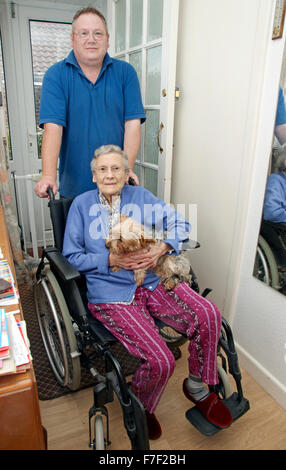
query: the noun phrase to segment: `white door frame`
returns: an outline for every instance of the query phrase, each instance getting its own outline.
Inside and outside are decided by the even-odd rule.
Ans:
[[[161,79],[161,90],[166,90],[166,96],[161,96],[161,101],[160,105],[161,109],[160,121],[164,126],[161,133],[161,145],[163,149],[163,153],[159,153],[158,194],[165,201],[169,204],[171,197],[172,168],[173,150],[173,143],[174,121],[176,94],[176,74],[177,52],[178,21],[179,15],[179,0],[165,0],[163,23],[163,36],[162,63],[163,65]]]

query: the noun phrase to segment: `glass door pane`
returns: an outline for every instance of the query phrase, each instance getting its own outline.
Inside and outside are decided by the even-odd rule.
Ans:
[[[148,41],[153,41],[153,40],[161,38],[162,34],[163,20],[163,12],[164,0],[148,0],[148,21],[147,32],[148,30],[147,37]]]
[[[130,53],[129,60],[130,64],[134,67],[137,73],[141,88],[142,90],[142,53],[141,51],[137,51],[139,52]]]
[[[170,199],[170,172],[173,148],[170,133],[173,133],[175,82],[175,61],[177,46],[177,40],[179,0],[108,0],[115,31],[111,36],[110,55],[127,61],[135,68],[139,79],[144,107],[147,117],[145,124],[141,126],[141,146],[137,156],[134,170],[139,177],[140,184],[156,192],[156,194],[168,200]],[[161,127],[161,148],[159,151],[158,140],[158,133]],[[161,177],[155,185],[156,174]],[[170,125],[170,132],[167,131]]]
[[[161,50],[162,50],[161,46],[156,46],[158,47],[153,47],[147,50],[147,69],[146,92],[146,105],[160,105],[161,76]]]
[[[157,140],[159,125],[160,114],[160,110],[146,110],[145,138],[144,158],[144,162],[147,162],[153,164],[158,165],[158,145]]]
[[[115,9],[115,51],[118,52],[125,50],[126,46],[126,0],[119,0],[116,2]]]
[[[132,0],[130,6],[130,47],[138,46],[142,43],[143,13],[143,0]]]
[[[42,21],[29,21],[32,55],[33,80],[35,103],[36,124],[37,128],[36,132],[37,136],[38,152],[38,157],[41,158],[41,149],[42,135],[43,131],[38,127],[42,82],[45,73],[50,66],[67,57],[71,49],[71,43],[70,39],[71,29],[71,24],[57,23]]]
[[[158,183],[157,179],[158,179],[158,171],[150,168],[145,168],[144,173],[144,187],[156,195],[158,190]]]

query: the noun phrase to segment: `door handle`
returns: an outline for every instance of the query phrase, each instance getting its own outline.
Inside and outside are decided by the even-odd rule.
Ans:
[[[157,141],[160,153],[162,153],[164,149],[161,146],[161,132],[164,127],[164,125],[161,121],[157,136]]]

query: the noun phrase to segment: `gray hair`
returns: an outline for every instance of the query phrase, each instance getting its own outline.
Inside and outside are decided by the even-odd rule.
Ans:
[[[96,161],[98,157],[102,155],[106,155],[111,153],[115,153],[121,155],[122,157],[123,162],[124,166],[126,172],[129,171],[129,166],[128,157],[126,153],[120,147],[116,145],[111,144],[109,145],[103,145],[97,149],[96,149],[92,160],[90,164],[92,173],[96,172]]]
[[[274,149],[273,151],[272,158],[272,172],[276,173],[281,172],[286,173],[285,161],[286,159],[286,145],[284,144],[283,146],[278,149]]]

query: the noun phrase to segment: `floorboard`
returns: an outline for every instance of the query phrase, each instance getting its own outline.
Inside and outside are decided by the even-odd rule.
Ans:
[[[242,383],[245,397],[250,401],[250,410],[227,429],[223,430],[211,437],[204,436],[191,425],[185,417],[185,412],[192,406],[182,393],[182,382],[187,373],[187,350],[185,345],[182,349],[182,357],[178,360],[174,374],[169,381],[156,411],[156,415],[162,426],[162,436],[157,441],[150,441],[150,450],[286,450],[286,411],[278,405],[276,401],[257,384],[248,373],[242,370]],[[48,433],[48,450],[88,450],[89,435],[88,430],[88,412],[92,404],[92,388],[90,388],[52,400],[40,402],[42,421]],[[111,445],[107,448],[111,450],[130,450],[130,443],[123,424],[121,408],[117,400],[113,402],[108,405],[110,425],[110,433]]]

